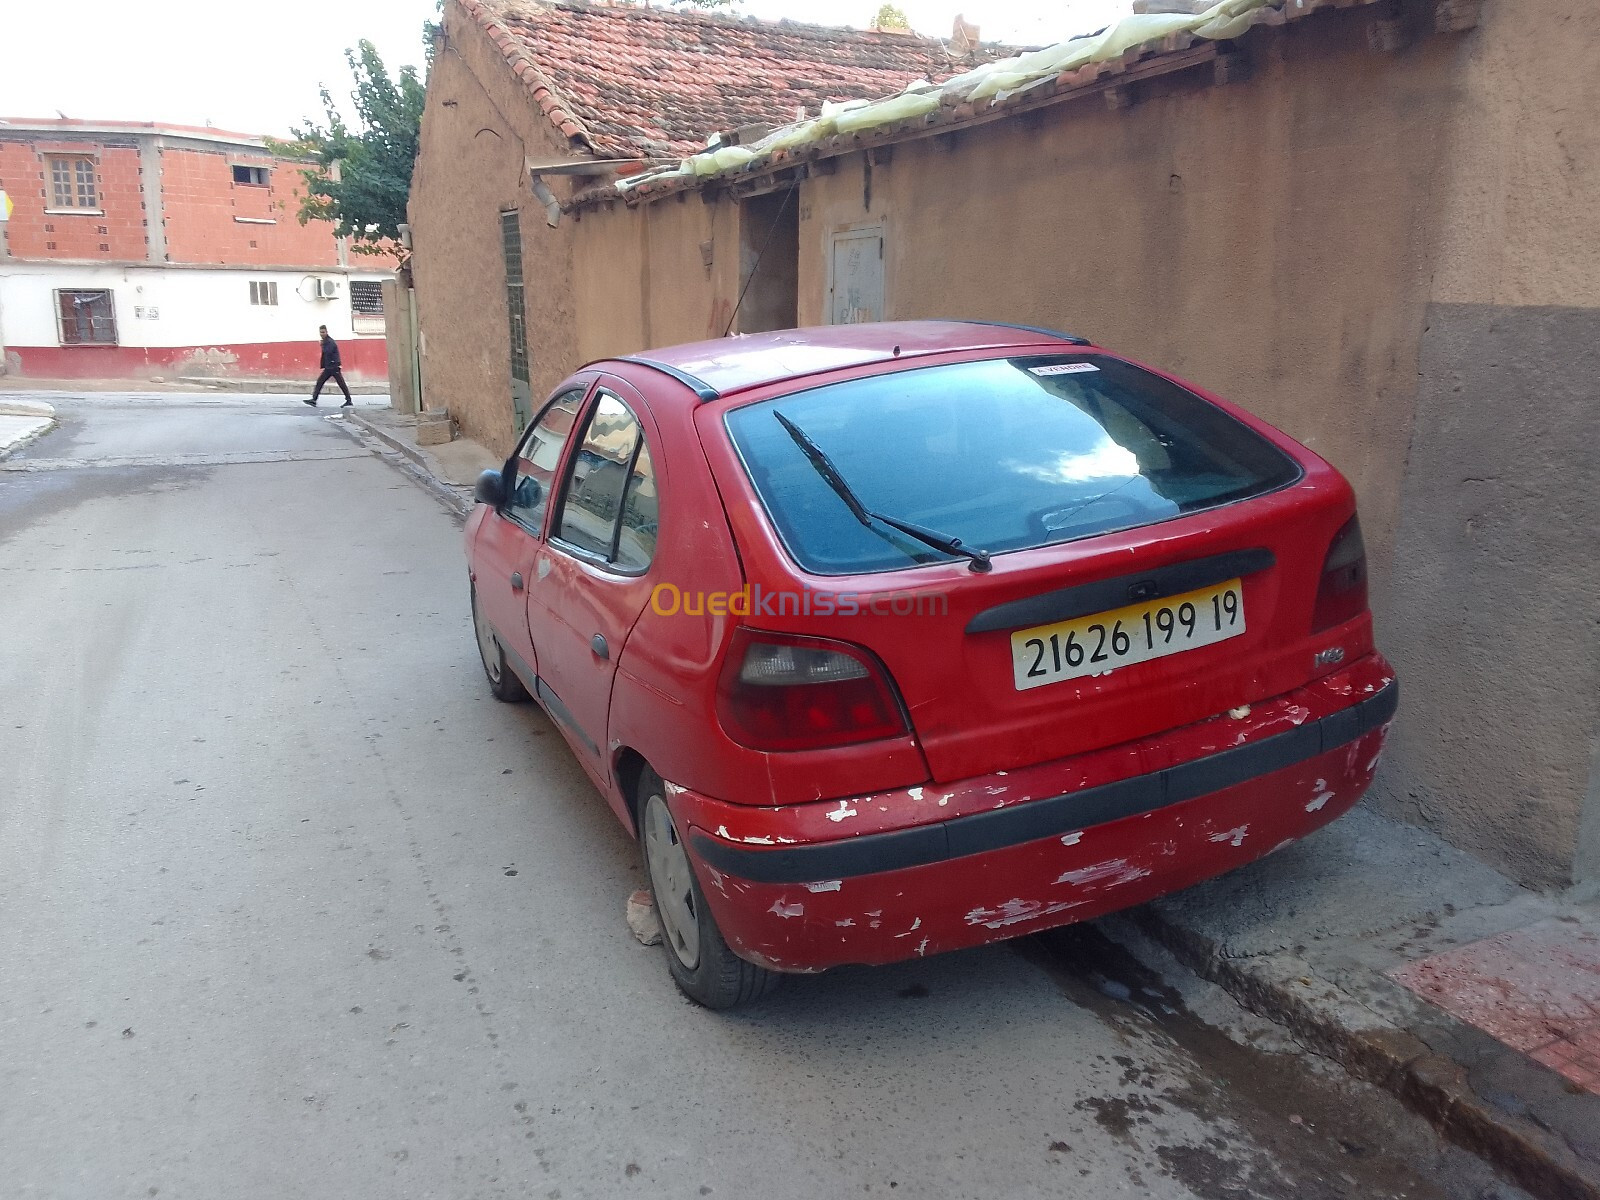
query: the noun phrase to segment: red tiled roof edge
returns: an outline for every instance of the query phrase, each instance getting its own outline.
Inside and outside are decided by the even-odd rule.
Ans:
[[[1001,98],[973,101],[945,93],[938,108],[922,116],[899,120],[851,133],[837,133],[807,145],[767,153],[739,168],[707,174],[668,174],[651,178],[622,194],[609,182],[583,188],[562,204],[562,211],[575,213],[620,203],[630,208],[680,193],[729,187],[767,176],[806,171],[811,162],[961,128],[965,128],[1096,93],[1145,78],[1200,66],[1212,67],[1215,83],[1250,77],[1234,70],[1220,71],[1211,65],[1221,56],[1220,43],[1182,32],[1133,45],[1117,57],[1069,70]],[[1317,16],[1328,10],[1373,6],[1383,0],[1271,0],[1268,6],[1256,11],[1248,30],[1225,41],[1236,42],[1243,36],[1258,37],[1257,30]],[[1457,34],[1473,26],[1441,23],[1435,29],[1442,34]]]
[[[592,152],[619,152],[619,147],[602,146],[564,102],[552,83],[536,66],[523,50],[517,40],[499,19],[498,14],[481,0],[454,0],[482,28],[502,54],[510,68],[539,108],[563,136],[583,143],[583,148]],[[621,147],[620,153],[632,153],[625,147]]]

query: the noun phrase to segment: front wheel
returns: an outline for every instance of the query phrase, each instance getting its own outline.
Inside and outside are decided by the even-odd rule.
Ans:
[[[522,702],[530,697],[521,681],[506,663],[504,652],[492,628],[482,615],[474,584],[471,588],[471,610],[476,638],[484,670],[489,682],[491,692],[498,700],[509,703]]]
[[[728,946],[716,924],[694,874],[687,852],[666,802],[661,779],[647,768],[640,778],[637,811],[646,870],[656,902],[670,974],[681,991],[693,1001],[713,1010],[729,1009],[754,1000],[774,990],[782,976],[738,958]]]

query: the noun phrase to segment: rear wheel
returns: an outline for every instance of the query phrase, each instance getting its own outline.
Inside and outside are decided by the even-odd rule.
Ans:
[[[483,666],[490,685],[491,693],[499,700],[510,703],[528,700],[529,694],[521,681],[506,663],[504,652],[492,628],[483,616],[477,599],[475,585],[471,589],[471,608],[476,638]]]
[[[647,768],[639,779],[637,812],[643,854],[661,925],[670,974],[683,994],[709,1009],[728,1009],[754,1000],[775,989],[783,976],[740,959],[728,946],[711,914],[666,801],[661,779]]]

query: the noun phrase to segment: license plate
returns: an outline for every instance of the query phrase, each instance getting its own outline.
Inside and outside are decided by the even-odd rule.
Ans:
[[[1021,630],[1010,634],[1015,688],[1020,691],[1070,679],[1108,673],[1119,668],[1221,642],[1244,633],[1246,628],[1240,579],[1155,601],[1142,602],[1078,619]]]

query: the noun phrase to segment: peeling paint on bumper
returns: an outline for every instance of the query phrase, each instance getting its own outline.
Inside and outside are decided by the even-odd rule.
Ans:
[[[1369,787],[1387,732],[1392,702],[1380,713],[1384,723],[1358,732],[1350,723],[1361,704],[1393,687],[1393,671],[1375,654],[1285,696],[1254,704],[1244,720],[1226,714],[1126,746],[964,781],[853,798],[854,820],[838,822],[839,800],[769,809],[730,805],[683,790],[671,798],[675,819],[690,832],[690,856],[718,923],[736,953],[775,969],[808,972],[851,963],[882,964],[1027,934],[1130,907],[1226,872],[1300,839],[1348,811]],[[1060,810],[1079,794],[1102,797],[1162,771],[1172,780],[1218,778],[1227,785],[1198,794],[1181,793],[1156,808],[987,849],[969,833],[989,826],[961,819],[1015,808],[1011,827],[1029,829],[1036,797]],[[830,874],[826,880],[789,880],[799,858],[783,851],[819,845],[850,854],[869,846],[886,846],[914,865]],[[1305,738],[1296,738],[1295,761],[1234,782],[1216,768],[1242,747],[1259,748],[1248,761],[1272,763],[1278,758],[1265,743],[1311,723],[1357,736],[1303,756]],[[930,829],[968,829],[956,846],[927,862]]]

